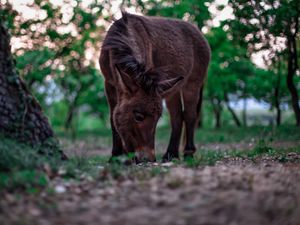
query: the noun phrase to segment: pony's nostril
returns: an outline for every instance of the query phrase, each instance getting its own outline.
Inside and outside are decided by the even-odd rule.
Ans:
[[[140,149],[136,151],[137,157],[139,162],[156,162],[155,152],[154,149],[146,147],[142,148],[138,148]]]

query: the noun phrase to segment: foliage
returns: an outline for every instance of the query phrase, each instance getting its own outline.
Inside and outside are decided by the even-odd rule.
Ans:
[[[286,83],[287,64],[288,56],[285,41],[295,23],[299,6],[295,0],[291,1],[283,0],[259,2],[254,0],[247,2],[236,0],[232,0],[228,2],[233,11],[232,19],[222,22],[216,28],[213,22],[215,16],[212,12],[213,7],[221,12],[225,6],[215,1],[186,0],[180,1],[160,0],[133,1],[125,0],[122,6],[131,7],[144,14],[184,19],[197,25],[205,34],[211,46],[212,56],[205,92],[204,114],[205,126],[210,126],[213,116],[215,121],[219,121],[217,126],[232,124],[241,125],[241,117],[238,111],[232,105],[247,99],[254,99],[267,105],[270,110],[276,109],[279,125],[282,110],[287,109],[291,100]],[[40,0],[24,6],[36,12],[38,16],[29,16],[15,10],[11,0],[3,6],[4,15],[15,41],[20,42],[15,49],[17,68],[31,90],[41,103],[52,123],[60,130],[70,130],[74,137],[77,130],[81,125],[76,124],[80,117],[85,122],[87,117],[99,118],[101,126],[108,124],[109,113],[104,91],[103,79],[97,67],[97,61],[100,46],[111,19],[114,17],[111,1],[93,0],[86,3],[82,1],[65,1],[63,5],[45,0]],[[258,68],[252,61],[253,53],[268,50],[268,55],[265,56],[265,68]],[[299,83],[299,77],[293,77],[294,84]],[[246,120],[246,107],[243,114],[244,124]]]
[[[216,127],[220,126],[220,122],[219,119],[223,105],[227,105],[236,120],[237,125],[240,124],[239,120],[229,105],[229,101],[236,102],[243,98],[251,97],[251,90],[249,87],[249,81],[250,77],[254,76],[255,67],[246,55],[246,50],[240,47],[241,46],[234,45],[224,27],[218,27],[210,30],[207,36],[209,42],[212,50],[212,58],[208,75],[208,80],[206,86],[206,96],[211,102],[217,120]]]
[[[208,6],[211,4],[211,0],[206,1],[196,0],[184,0],[180,1],[164,0],[160,1],[150,0],[145,1],[137,1],[137,6],[140,7],[141,11],[146,14],[152,16],[157,16],[157,15],[166,17],[179,18],[183,18],[198,25],[199,28],[201,28],[206,24],[207,20],[211,18],[211,16],[208,10]],[[131,0],[127,0],[127,5],[132,6]]]
[[[290,92],[291,98],[291,104],[294,111],[297,125],[300,126],[299,88],[297,91],[297,81],[295,81],[294,76],[297,72],[299,73],[299,56],[298,58],[299,49],[297,46],[299,41],[300,5],[298,0],[274,0],[260,1],[252,0],[247,2],[239,0],[230,0],[229,3],[233,10],[235,18],[229,21],[230,31],[236,42],[248,48],[248,56],[255,52],[263,51],[268,54],[265,58],[265,64],[273,69],[282,61],[286,61],[287,66],[285,70],[287,87]]]
[[[67,110],[64,115],[65,120],[64,125],[67,128],[73,127],[73,120],[76,115],[77,110],[84,105],[90,113],[96,114],[103,119],[107,113],[107,106],[104,93],[103,81],[99,72],[95,67],[95,59],[98,55],[100,42],[103,37],[104,31],[104,27],[99,21],[104,18],[102,11],[108,4],[96,0],[86,4],[80,1],[70,2],[60,5],[44,0],[40,1],[36,1],[29,7],[40,15],[38,16],[26,17],[14,10],[8,2],[5,6],[5,10],[15,12],[9,16],[8,23],[14,38],[18,40],[22,40],[23,46],[15,49],[17,67],[20,71],[23,78],[31,90],[36,95],[43,106],[48,106],[54,102],[61,101],[67,105]]]

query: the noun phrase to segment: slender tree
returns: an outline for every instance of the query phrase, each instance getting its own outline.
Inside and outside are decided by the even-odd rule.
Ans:
[[[263,1],[253,0],[246,1],[242,0],[229,0],[229,3],[233,10],[235,18],[229,22],[231,28],[232,36],[237,42],[242,42],[247,45],[250,53],[261,51],[268,51],[270,57],[280,54],[285,55],[287,67],[286,75],[286,83],[291,96],[291,103],[296,119],[296,125],[300,127],[300,117],[299,92],[295,84],[295,75],[297,70],[299,70],[299,57],[298,55],[299,45],[300,4],[299,0],[267,0]]]
[[[239,46],[234,44],[229,38],[228,32],[224,31],[222,26],[211,29],[207,35],[208,40],[213,51],[212,58],[208,75],[208,80],[206,86],[206,95],[212,105],[215,117],[216,126],[221,126],[221,118],[220,120],[222,109],[222,105],[228,109],[236,126],[241,126],[242,124],[238,116],[233,107],[231,107],[229,103],[234,100],[236,101],[244,97],[244,93],[249,94],[248,81],[249,77],[253,75],[254,67],[249,58],[245,54],[246,51]]]

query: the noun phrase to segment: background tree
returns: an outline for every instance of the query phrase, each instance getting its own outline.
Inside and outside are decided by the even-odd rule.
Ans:
[[[135,1],[125,0],[126,6],[130,7],[131,6],[136,6],[140,8],[141,12],[148,15],[153,16],[158,16],[156,15],[167,17],[178,18],[187,20],[196,24],[200,29],[205,26],[207,22],[211,17],[207,7],[211,4],[212,0],[205,1],[197,0],[183,0],[179,1],[167,0],[157,1],[153,0],[139,1]]]
[[[284,63],[282,63],[283,60],[276,59],[276,61],[270,65],[268,69],[264,69],[256,68],[255,71],[255,76],[252,76],[248,83],[252,91],[252,95],[255,99],[264,103],[268,104],[271,110],[276,109],[276,123],[278,127],[281,123],[282,111],[282,105],[288,103],[289,97],[287,87],[285,81],[285,75],[286,69]]]
[[[240,99],[245,98],[245,96],[250,96],[250,89],[248,86],[249,77],[253,76],[255,66],[251,63],[250,59],[246,57],[246,50],[237,45],[233,45],[228,32],[224,31],[223,27],[217,27],[210,30],[207,36],[209,42],[213,53],[206,86],[207,90],[206,95],[212,105],[214,113],[215,113],[216,127],[221,127],[221,112],[224,106],[226,107],[232,116],[233,120],[237,126],[241,126],[242,124],[234,109],[231,107],[230,102],[236,102]]]
[[[44,106],[51,104],[54,106],[53,101],[63,101],[67,108],[60,117],[64,117],[63,121],[65,128],[75,134],[75,128],[73,121],[77,114],[79,108],[84,105],[90,109],[87,110],[94,114],[97,106],[102,106],[97,113],[103,115],[107,110],[106,100],[104,94],[103,81],[96,67],[99,49],[101,45],[101,41],[104,35],[106,19],[102,12],[105,7],[111,7],[107,2],[94,0],[86,4],[81,1],[64,2],[66,4],[57,5],[45,0],[41,0],[32,2],[31,7],[40,15],[28,19],[16,13],[11,15],[11,20],[10,27],[16,39],[23,43],[22,47],[16,49],[15,54],[16,55],[17,67],[26,83]],[[99,94],[86,94],[91,90],[97,90]],[[82,95],[86,96],[85,101],[79,101]],[[6,8],[11,8],[10,4],[6,3]]]
[[[235,17],[234,19],[230,21],[231,32],[238,42],[242,42],[247,43],[248,49],[250,54],[263,50],[268,52],[269,56],[275,59],[279,59],[279,57],[275,58],[273,56],[280,54],[285,56],[287,66],[286,77],[287,86],[291,96],[291,104],[294,111],[297,126],[300,126],[299,92],[296,87],[294,78],[297,71],[299,72],[298,42],[299,36],[300,4],[298,0],[271,0],[263,1],[251,0],[246,2],[241,0],[229,0],[229,3],[233,10]]]

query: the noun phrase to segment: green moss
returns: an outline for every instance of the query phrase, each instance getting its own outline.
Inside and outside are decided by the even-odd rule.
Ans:
[[[45,168],[48,167],[53,171],[57,171],[62,162],[59,155],[55,155],[43,154],[40,153],[41,147],[35,148],[29,146],[25,144],[19,143],[10,139],[5,138],[1,137],[0,142],[0,190],[3,189],[13,190],[14,189],[24,189],[33,192],[37,187],[37,190],[46,186],[48,182],[48,176],[46,173]]]

